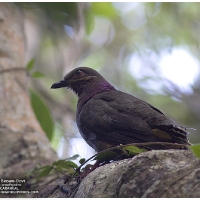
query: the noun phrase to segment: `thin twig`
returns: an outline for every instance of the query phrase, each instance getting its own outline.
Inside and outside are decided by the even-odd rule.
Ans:
[[[13,71],[25,71],[26,72],[27,71],[26,68],[22,67],[12,67],[14,68],[4,69],[0,70],[0,74],[1,74]]]

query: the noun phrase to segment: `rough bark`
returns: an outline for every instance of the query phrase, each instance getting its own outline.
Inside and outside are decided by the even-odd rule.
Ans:
[[[162,197],[162,198],[167,197],[173,198],[182,197],[200,197],[200,159],[196,158],[189,150],[153,150],[155,151],[145,152],[140,154],[130,159],[127,159],[111,163],[98,168],[83,179],[76,191],[72,192],[70,197],[89,198],[104,198],[119,197],[124,198],[128,197],[132,198],[147,197],[155,198]],[[68,197],[66,193],[62,192],[59,187],[50,197]]]
[[[45,134],[42,130],[37,120],[36,119],[30,104],[28,85],[28,78],[26,73],[24,59],[25,61],[25,55],[26,47],[23,26],[23,16],[21,10],[12,3],[0,3],[0,78],[0,151],[0,178],[8,178],[13,179],[17,177],[22,177],[25,172],[35,167],[36,163],[46,164],[51,162],[57,158],[56,154],[51,148],[48,140]]]

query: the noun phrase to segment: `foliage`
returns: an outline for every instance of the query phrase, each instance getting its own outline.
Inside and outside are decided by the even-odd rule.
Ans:
[[[145,149],[141,149],[135,146],[131,145],[132,146],[127,146],[123,148],[124,151],[128,151],[128,153],[132,155],[136,155],[145,151],[147,151]]]
[[[50,141],[52,140],[54,128],[54,122],[53,120],[50,112],[49,109],[39,95],[32,90],[30,90],[30,92],[31,104],[35,114],[42,128],[47,135]]]
[[[47,2],[49,3],[43,2],[30,2],[28,3],[14,3],[17,5],[27,10],[32,9],[32,11],[36,11],[39,8],[43,10],[43,11],[53,23],[56,23],[55,26],[58,25],[62,25],[63,23],[67,24],[71,24],[72,19],[77,19],[77,13],[78,15],[77,7],[77,3],[73,2],[67,2],[69,3],[62,2],[56,3],[58,2]]]
[[[38,94],[37,94],[32,90],[30,90],[30,94],[31,104],[34,112],[42,128],[46,134],[50,141],[51,141],[53,137],[54,127],[55,126],[52,118],[49,109],[45,103]],[[28,63],[26,66],[27,71],[30,73],[33,78],[40,78],[45,76],[40,72],[38,71],[33,71],[35,61],[33,57]],[[44,173],[48,172],[48,168],[50,170],[48,167]]]
[[[135,146],[128,144],[130,145],[127,145],[119,146],[104,150],[104,151],[98,153],[86,160],[83,158],[79,160],[80,166],[78,167],[76,163],[71,160],[76,160],[79,156],[77,154],[69,158],[65,159],[61,159],[52,163],[51,165],[47,165],[45,166],[39,167],[35,170],[33,170],[32,174],[36,174],[37,172],[37,180],[46,176],[47,176],[53,171],[59,172],[66,175],[80,176],[82,174],[87,174],[87,171],[90,171],[93,166],[93,165],[89,164],[85,164],[92,160],[96,160],[99,164],[97,167],[103,164],[107,163],[112,162],[115,160],[120,160],[125,158],[129,158],[146,151],[145,149],[141,149]],[[86,165],[84,168],[82,166]]]
[[[39,78],[44,77],[44,74],[40,73],[42,72],[36,71],[31,72],[34,67],[34,63],[35,61],[33,57],[28,63],[26,67],[26,68],[33,78]]]
[[[28,63],[26,66],[26,68],[28,71],[32,70],[34,66],[34,61],[35,63],[34,58],[32,58]]]
[[[56,172],[69,175],[75,174],[74,173],[78,167],[72,160],[78,159],[76,158],[80,156],[76,154],[75,155],[69,158],[65,159],[61,159],[54,162],[50,165],[40,166],[36,169],[34,170],[32,170],[31,174],[28,175],[36,176],[37,180],[38,180],[49,175],[50,175],[51,172]]]
[[[32,77],[37,78],[45,77],[44,76],[44,74],[40,72],[36,71],[32,73]]]
[[[197,145],[192,145],[190,148],[195,155],[199,158],[200,158],[200,144],[195,144]]]
[[[37,179],[39,179],[48,175],[49,175],[49,174],[53,168],[51,165],[47,165],[42,167],[38,170],[42,170]]]

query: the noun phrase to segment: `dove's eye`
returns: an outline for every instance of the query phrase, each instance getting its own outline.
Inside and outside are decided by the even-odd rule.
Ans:
[[[82,76],[83,72],[82,70],[77,70],[76,73],[76,75],[80,76],[81,74]]]

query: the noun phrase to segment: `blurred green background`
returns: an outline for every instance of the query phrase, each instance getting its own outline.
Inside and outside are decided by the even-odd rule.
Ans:
[[[121,3],[101,2],[89,3],[63,2],[61,3],[16,3],[22,10],[24,14],[24,27],[27,44],[26,61],[30,77],[30,95],[33,108],[40,123],[47,135],[54,149],[58,152],[59,156],[63,158],[78,154],[84,157],[88,157],[94,153],[82,139],[77,129],[75,121],[75,115],[77,98],[72,92],[65,89],[55,90],[49,90],[52,83],[63,79],[64,75],[76,67],[87,66],[99,71],[102,75],[118,89],[131,94],[148,102],[162,111],[180,125],[197,129],[198,130],[189,129],[191,143],[200,143],[200,123],[200,81],[199,76],[200,68],[199,64],[200,52],[200,11],[200,3],[139,3],[135,2]]]

